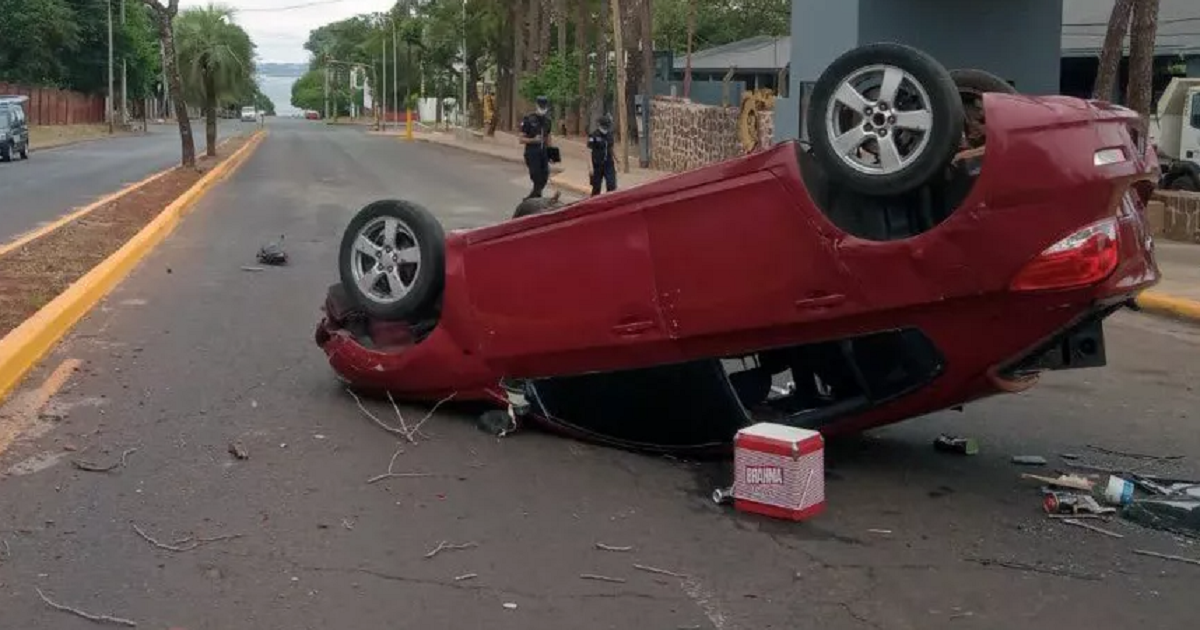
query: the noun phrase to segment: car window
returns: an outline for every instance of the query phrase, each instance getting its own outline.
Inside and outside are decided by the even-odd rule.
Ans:
[[[5,109],[0,109],[0,126],[3,126],[7,127],[10,123],[10,115],[9,111],[6,107]]]
[[[1190,126],[1197,129],[1200,129],[1200,91],[1192,95],[1191,104]]]

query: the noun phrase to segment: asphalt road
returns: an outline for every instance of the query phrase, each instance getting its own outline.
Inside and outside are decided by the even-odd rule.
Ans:
[[[46,149],[32,148],[29,160],[0,163],[0,244],[44,224],[50,222],[74,208],[85,205],[128,184],[139,181],[152,174],[179,163],[180,145],[177,125],[150,125],[149,133],[105,139]],[[222,120],[218,132],[218,140],[251,123]],[[206,144],[203,123],[192,125],[198,154],[205,152]]]
[[[326,286],[335,280],[335,247],[354,209],[381,196],[404,196],[426,203],[454,227],[501,220],[525,191],[521,167],[431,146],[367,136],[356,130],[280,122],[243,168],[221,186],[57,349],[3,412],[25,426],[24,435],[0,460],[0,624],[2,628],[76,630],[94,626],[40,602],[36,588],[58,603],[139,621],[139,627],[200,629],[537,628],[889,629],[972,628],[1178,628],[1194,626],[1200,567],[1132,555],[1136,548],[1200,557],[1200,548],[1117,521],[1104,525],[1126,536],[1120,540],[1044,519],[1036,485],[1020,479],[1011,455],[1080,453],[1095,464],[1129,464],[1087,446],[1176,455],[1167,471],[1199,475],[1198,330],[1132,313],[1111,320],[1109,368],[1050,376],[1033,391],[922,419],[829,447],[828,514],[808,523],[788,524],[745,516],[712,505],[708,495],[726,471],[724,465],[644,457],[530,432],[497,440],[477,431],[463,410],[441,411],[424,426],[431,439],[406,447],[394,470],[439,475],[366,483],[386,469],[397,442],[359,413],[329,371],[312,335]],[[261,242],[283,234],[294,263],[288,267],[245,272]],[[983,452],[972,458],[935,453],[929,444],[942,431],[977,437]],[[183,552],[157,548],[134,531],[134,525],[166,546],[185,536],[242,535]],[[53,370],[83,362],[39,415],[35,408]],[[105,473],[78,471],[72,459],[110,465],[134,447],[124,467]],[[635,570],[635,563],[687,574],[684,579]],[[478,546],[425,556],[441,542]],[[239,439],[250,458],[236,461],[226,450]],[[625,553],[597,550],[595,543],[634,547]],[[581,579],[581,573],[622,578],[620,583]],[[424,410],[402,406],[411,422]],[[367,403],[386,419],[391,407]]]

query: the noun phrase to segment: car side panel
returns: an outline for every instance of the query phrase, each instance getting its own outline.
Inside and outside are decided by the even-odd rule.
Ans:
[[[677,360],[677,352],[667,333],[658,304],[648,234],[641,204],[630,204],[604,212],[582,215],[547,226],[513,232],[464,249],[465,274],[470,302],[478,328],[478,351],[491,366],[506,375],[524,377],[575,373],[621,367],[634,363],[659,363]]]
[[[803,210],[797,197],[768,169],[716,178],[707,184],[660,197],[646,213],[660,302],[671,334],[678,339],[686,355],[696,339],[709,338],[704,344],[705,354],[719,349],[719,338],[727,338],[730,352],[744,351],[756,345],[756,332],[815,321],[831,316],[848,304],[849,278],[835,259],[830,243]]]

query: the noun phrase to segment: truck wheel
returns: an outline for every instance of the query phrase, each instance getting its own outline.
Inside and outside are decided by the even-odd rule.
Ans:
[[[814,156],[830,177],[862,193],[880,196],[896,195],[920,187],[942,172],[958,149],[964,125],[961,97],[948,71],[926,53],[908,46],[892,43],[877,43],[856,48],[837,58],[821,75],[814,86],[807,115],[808,130]]]
[[[390,321],[415,321],[436,310],[445,280],[445,240],[443,228],[429,211],[414,203],[398,200],[380,200],[367,205],[356,214],[344,233],[339,251],[339,270],[342,284],[362,309],[371,316]]]
[[[1200,191],[1200,167],[1193,163],[1180,161],[1175,163],[1169,170],[1165,183],[1165,188],[1174,191],[1183,191],[1196,192]]]

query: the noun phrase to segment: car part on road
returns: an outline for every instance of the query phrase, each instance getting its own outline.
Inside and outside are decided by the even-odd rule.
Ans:
[[[948,71],[930,56],[912,47],[891,43],[878,43],[853,49],[834,60],[819,77],[814,86],[807,116],[808,128],[814,155],[832,179],[863,193],[882,196],[901,194],[920,187],[944,170],[957,151],[963,128],[963,115],[961,99]]]
[[[527,216],[538,214],[552,210],[563,205],[560,201],[561,195],[561,191],[556,191],[553,196],[547,198],[543,197],[523,199],[518,205],[514,211],[512,218],[517,219]]]
[[[954,436],[943,434],[936,438],[933,443],[935,450],[942,452],[966,455],[975,455],[979,453],[979,447],[977,441],[972,438]]]
[[[286,252],[283,248],[284,235],[281,235],[279,240],[268,243],[261,247],[257,255],[258,262],[265,265],[279,266],[288,264],[288,256]],[[243,266],[243,270],[247,269]]]
[[[342,284],[369,315],[385,320],[398,320],[427,314],[436,309],[445,279],[445,235],[441,225],[428,210],[414,203],[401,200],[381,200],[369,204],[357,213],[345,231],[339,252],[340,273]]]

